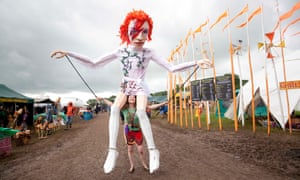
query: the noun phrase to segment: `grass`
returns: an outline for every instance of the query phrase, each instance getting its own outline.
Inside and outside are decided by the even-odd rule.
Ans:
[[[211,125],[207,126],[206,118],[206,114],[202,112],[200,120],[201,125],[201,129],[210,130],[220,130],[219,122],[219,118],[214,114],[216,113],[210,113],[210,124]],[[190,116],[190,114],[188,115],[187,122],[186,122],[185,118],[185,114],[183,113],[182,121],[182,125],[181,126],[179,112],[177,112],[177,121],[175,124],[175,119],[174,117],[174,122],[172,125],[176,126],[180,128],[192,128],[192,124]],[[253,132],[252,118],[250,117],[245,117],[244,126],[242,126],[242,122],[238,122],[238,126],[237,131],[242,131],[240,130],[246,131]],[[235,124],[234,120],[229,119],[224,117],[225,118],[221,118],[222,128],[222,130],[229,131],[235,131]],[[268,128],[263,126],[256,121],[255,124],[255,132],[258,133],[268,133]],[[289,129],[286,129],[285,131],[278,127],[271,127],[270,129],[270,133],[283,134],[289,134]],[[198,122],[198,118],[194,116],[193,117],[193,127],[194,129],[199,128]],[[299,134],[299,130],[298,132],[293,132],[293,134]],[[161,116],[157,114],[153,116],[159,117]],[[167,117],[163,119],[167,121]]]

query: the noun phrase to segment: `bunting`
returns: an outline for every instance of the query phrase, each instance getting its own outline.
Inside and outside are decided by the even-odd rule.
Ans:
[[[261,13],[262,12],[262,8],[261,7],[257,8],[248,18],[247,21],[243,23],[236,27],[238,28],[242,28],[246,25],[251,21],[253,17]]]
[[[220,15],[216,21],[217,22],[215,22],[210,26],[210,30],[211,29],[224,18],[228,16],[228,12],[226,10],[224,13]]]
[[[237,18],[243,14],[248,11],[248,4],[246,4],[246,6],[241,10],[243,11],[241,11],[234,17],[223,27],[223,31]]]
[[[258,45],[258,49],[262,49],[260,48],[264,47],[266,48],[266,52],[270,52],[270,48],[275,47],[285,47],[285,41],[281,41],[279,44],[275,44],[273,43],[274,35],[276,33],[272,32],[268,32],[270,33],[265,33],[266,38],[267,37],[270,42],[271,43],[267,43],[259,42]],[[267,57],[271,57],[269,58],[274,57],[270,55],[272,54],[268,54]]]
[[[299,9],[300,9],[300,1],[294,5],[290,10],[279,17],[279,20],[275,26],[273,30],[274,32],[278,27],[280,22],[286,19],[287,19],[292,16],[295,11]]]

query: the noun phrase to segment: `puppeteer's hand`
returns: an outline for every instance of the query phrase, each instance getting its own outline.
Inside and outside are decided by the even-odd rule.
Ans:
[[[198,64],[200,68],[205,69],[211,68],[212,66],[212,64],[210,60],[208,59],[202,59],[198,61],[197,64]]]
[[[57,51],[53,51],[51,54],[51,58],[56,57],[54,58],[59,59],[65,57],[67,54],[67,52],[60,50],[55,50]]]

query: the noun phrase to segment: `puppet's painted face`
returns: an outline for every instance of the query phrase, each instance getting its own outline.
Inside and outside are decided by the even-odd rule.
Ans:
[[[130,44],[136,47],[143,47],[144,44],[147,39],[149,31],[149,26],[148,22],[144,22],[144,24],[139,28],[136,27],[136,20],[132,20],[129,24],[128,29],[128,36],[130,40]]]

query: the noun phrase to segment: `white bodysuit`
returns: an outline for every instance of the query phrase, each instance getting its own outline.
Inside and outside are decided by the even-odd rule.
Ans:
[[[121,64],[121,69],[123,73],[122,83],[123,87],[123,92],[127,95],[137,95],[142,94],[149,95],[149,92],[147,86],[144,82],[145,74],[146,74],[146,70],[150,61],[151,60],[155,62],[170,72],[175,72],[182,71],[188,68],[195,66],[197,62],[193,61],[187,62],[176,65],[174,65],[166,61],[166,59],[161,57],[157,56],[153,49],[147,48],[136,49],[132,46],[122,46],[112,52],[107,54],[96,59],[92,59],[86,56],[73,52],[67,52],[68,55],[91,67],[102,67],[107,64],[115,60],[119,60]]]

